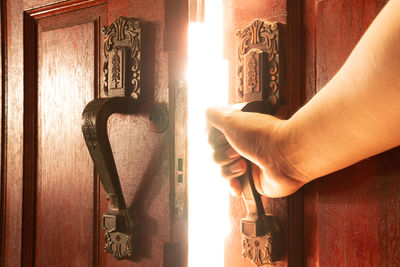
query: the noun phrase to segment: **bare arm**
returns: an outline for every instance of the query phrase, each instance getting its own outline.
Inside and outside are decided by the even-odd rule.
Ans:
[[[400,140],[400,0],[391,0],[377,17],[341,69],[327,85],[286,123],[290,147],[297,141],[299,150],[295,152],[289,151],[284,152],[287,148],[283,145],[283,152],[293,155],[289,160],[298,170],[311,178],[316,178],[353,164],[365,158],[379,153],[399,145]]]
[[[271,197],[280,197],[292,193],[309,181],[353,164],[363,159],[400,145],[400,0],[391,0],[377,17],[360,41],[344,65],[329,83],[289,120],[283,121],[265,115],[237,112],[226,109],[211,109],[206,113],[210,124],[223,133],[229,144],[223,145],[215,145],[215,159],[222,167],[225,178],[236,178],[245,172],[246,167],[240,155],[250,159],[254,164],[253,172],[260,174],[256,185],[259,191]],[[240,192],[238,182],[232,179],[230,184]],[[231,146],[236,153],[225,153]]]

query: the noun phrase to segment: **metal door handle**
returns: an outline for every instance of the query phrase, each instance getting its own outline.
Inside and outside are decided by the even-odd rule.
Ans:
[[[272,264],[275,259],[276,249],[277,249],[276,242],[277,235],[279,232],[279,228],[273,216],[271,215],[266,215],[264,209],[260,195],[257,193],[251,173],[251,166],[249,160],[247,162],[248,171],[241,177],[242,189],[242,197],[245,203],[247,210],[247,216],[241,219],[242,247],[242,254],[258,266],[268,264]]]
[[[242,198],[245,204],[247,211],[247,216],[240,221],[240,227],[242,235],[242,255],[252,261],[255,265],[259,266],[267,264],[271,264],[276,260],[277,250],[279,249],[277,239],[279,239],[279,228],[274,217],[265,213],[261,197],[256,190],[251,170],[251,162],[246,159],[247,169],[246,173],[239,178],[242,186]],[[263,101],[254,101],[250,102],[238,103],[232,105],[233,108],[242,110],[243,111],[264,113],[265,114],[274,114],[275,110],[275,107]]]
[[[256,19],[242,29],[236,32],[237,47],[236,82],[237,80],[236,95],[236,102],[242,102],[235,105],[237,109],[240,104],[243,111],[257,112],[274,115],[279,107],[280,97],[279,93],[280,85],[280,78],[279,33],[279,24],[260,19]],[[261,197],[256,190],[251,172],[251,166],[249,161],[247,161],[247,172],[240,178],[242,185],[242,197],[246,205],[247,211],[247,216],[241,219],[242,247],[242,255],[252,261],[255,265],[259,266],[272,263],[277,260],[278,254],[280,249],[279,245],[279,228],[273,216],[265,214],[262,202]]]
[[[107,121],[110,115],[116,113],[134,114],[138,106],[135,100],[125,97],[114,97],[112,98],[100,98],[92,100],[84,109],[82,117],[83,118],[82,129],[86,144],[107,196],[109,203],[109,209],[107,213],[103,214],[102,223],[102,228],[106,231],[105,238],[105,245],[104,250],[110,253],[119,260],[133,256],[135,249],[135,242],[137,239],[137,223],[132,210],[127,209],[112,152],[107,134]]]
[[[85,108],[82,115],[82,130],[86,144],[106,193],[109,204],[108,212],[102,216],[102,226],[105,231],[105,243],[104,250],[110,253],[118,260],[130,258],[136,253],[137,230],[138,224],[132,210],[127,209],[107,133],[107,120],[113,113],[135,114],[138,110],[140,94],[140,40],[141,30],[139,21],[131,18],[120,17],[111,25],[102,29],[104,43],[103,50],[103,90],[106,97],[92,100]]]

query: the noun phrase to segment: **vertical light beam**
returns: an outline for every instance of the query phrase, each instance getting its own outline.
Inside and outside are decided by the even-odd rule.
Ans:
[[[200,23],[191,22],[189,26],[189,60],[187,76],[189,82],[188,97],[188,146],[189,152],[188,171],[189,175],[188,184],[189,214],[189,267],[198,267],[211,266],[220,267],[224,266],[224,239],[230,230],[228,211],[229,190],[227,182],[221,178],[219,167],[212,160],[212,152],[207,142],[205,111],[209,106],[215,106],[226,105],[228,100],[228,70],[227,61],[223,60],[222,49],[222,0],[210,0],[205,2],[205,13],[204,22]]]

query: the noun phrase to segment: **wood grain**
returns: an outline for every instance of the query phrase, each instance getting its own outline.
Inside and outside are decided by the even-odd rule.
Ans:
[[[6,203],[5,234],[6,244],[4,254],[5,266],[21,266],[22,216],[22,171],[23,157],[22,153],[23,149],[23,81],[20,77],[23,72],[23,8],[22,1],[7,0],[7,10],[8,38],[7,42],[8,56],[8,88],[13,88],[8,91],[8,102],[7,134],[8,144],[6,149],[7,153],[6,165],[7,165]]]
[[[316,93],[315,82],[316,77],[315,73],[316,49],[316,45],[315,38],[316,40],[315,23],[316,23],[315,0],[303,0],[302,21],[303,30],[301,31],[302,37],[303,46],[302,53],[302,63],[303,67],[302,82],[302,97],[301,101],[303,105],[305,103]]]
[[[0,129],[1,135],[0,139],[1,155],[0,169],[1,174],[0,183],[0,266],[4,266],[4,258],[5,236],[5,220],[6,216],[5,212],[6,188],[6,171],[7,173],[6,163],[7,131],[6,129],[7,107],[6,103],[7,99],[7,84],[6,82],[7,72],[6,68],[7,64],[7,59],[6,55],[7,47],[7,18],[6,1],[2,1],[0,7],[0,34],[1,50],[0,61],[1,97],[1,106],[0,110],[1,118],[1,124]]]
[[[47,6],[64,2],[68,2],[65,0],[23,0],[23,9],[26,10],[34,9]],[[75,0],[74,2],[80,2]]]
[[[86,103],[94,97],[94,67],[95,27],[94,23],[87,23],[39,33],[38,42],[39,81],[38,86],[39,93],[38,100],[38,161],[36,227],[36,246],[35,265],[40,266],[62,266],[87,266],[92,263],[93,249],[91,248],[93,243],[94,181],[93,166],[82,137],[79,117]],[[57,249],[68,243],[72,245],[67,249]]]
[[[105,4],[108,0],[74,0],[70,1],[41,1],[40,3],[37,1],[25,1],[24,6],[27,13],[31,16],[37,19],[73,11],[95,6],[98,5]],[[46,3],[44,6],[40,4]]]
[[[97,261],[97,232],[94,228],[94,219],[97,209],[94,201],[97,194],[97,183],[93,186],[93,167],[85,167],[90,170],[91,178],[89,185],[89,190],[80,184],[80,180],[75,180],[75,186],[86,191],[82,195],[86,198],[94,198],[86,203],[92,203],[88,210],[82,210],[80,215],[67,217],[86,199],[75,198],[71,210],[64,209],[69,200],[67,196],[74,198],[73,194],[69,196],[68,179],[79,177],[80,164],[85,164],[81,157],[85,157],[88,165],[88,155],[82,154],[87,151],[82,142],[79,147],[72,145],[68,147],[69,155],[56,150],[69,141],[81,141],[80,122],[80,113],[84,106],[96,93],[95,87],[98,83],[98,34],[99,30],[97,21],[101,14],[101,9],[93,8],[81,12],[69,13],[66,17],[61,16],[40,21],[41,33],[59,28],[66,30],[70,26],[91,23],[91,28],[82,34],[77,31],[70,31],[70,36],[66,32],[67,47],[61,47],[62,36],[57,35],[55,40],[41,52],[50,53],[48,57],[41,55],[45,62],[45,77],[51,79],[39,85],[46,87],[45,93],[52,92],[45,103],[46,111],[51,119],[46,118],[38,123],[38,95],[38,73],[37,68],[39,64],[36,49],[38,42],[36,19],[24,12],[23,41],[16,51],[30,51],[23,54],[23,60],[19,61],[25,73],[23,76],[24,94],[14,98],[16,103],[23,104],[24,108],[19,110],[23,119],[23,128],[19,128],[23,136],[23,150],[19,150],[14,156],[23,156],[23,160],[19,166],[23,172],[23,180],[12,179],[23,192],[18,194],[7,191],[7,196],[14,198],[12,202],[7,202],[7,213],[22,221],[20,225],[6,221],[6,233],[11,232],[14,236],[6,235],[6,247],[5,252],[6,266],[18,266],[19,262],[24,266],[41,265],[42,263],[49,266],[59,265],[58,261],[64,257],[64,266],[71,266],[70,260],[75,256],[91,263]],[[69,240],[57,239],[63,224],[85,234],[81,234],[86,254],[82,256],[80,250],[58,250],[80,234],[73,235],[73,239]],[[42,122],[52,130],[43,135],[44,151],[51,153],[50,159],[44,160],[44,170],[38,158],[42,160],[43,153],[37,156],[38,149],[40,142],[37,133],[42,134],[40,127]],[[67,85],[72,85],[74,90],[83,90],[79,86],[85,80],[91,84],[90,97],[77,94],[73,100],[67,97],[71,90]],[[76,163],[64,168],[60,165],[54,166],[55,156],[69,158]],[[60,119],[67,121],[74,120],[75,130],[69,124],[63,140],[57,139],[56,132],[65,130]],[[85,41],[85,36],[89,37],[90,46],[84,42],[87,47],[77,47],[80,38]],[[91,219],[75,224],[72,220],[78,220],[83,215]],[[41,180],[43,172],[46,178],[52,177],[48,183],[43,185]],[[66,76],[68,68],[78,75]],[[58,194],[56,184],[62,187],[63,194]],[[58,181],[53,177],[63,178],[64,184]],[[53,201],[57,199],[64,201],[63,205]],[[79,260],[71,265],[81,266]],[[82,79],[70,80],[70,78],[77,78],[80,74]],[[78,63],[81,59],[84,63],[81,67]],[[64,233],[74,234],[74,230]],[[59,254],[50,252],[55,249]],[[74,49],[80,49],[79,55]],[[20,207],[17,201],[23,201]],[[81,229],[87,226],[85,232]],[[19,124],[10,124],[14,127]],[[63,160],[64,165],[69,163]],[[53,92],[61,89],[61,92]],[[53,118],[48,114],[54,114]],[[52,56],[54,61],[49,60]],[[67,84],[73,82],[78,84]],[[10,144],[14,146],[13,140]]]
[[[397,244],[400,238],[400,232],[399,223],[400,219],[399,148],[387,152],[363,161],[355,165],[316,181],[304,187],[304,263],[308,266],[396,266],[400,264],[400,253]],[[306,62],[305,94],[307,99],[315,92],[321,89],[337,71],[344,62],[364,32],[383,6],[386,1],[372,0],[363,1],[307,1],[305,8],[309,15],[304,21],[306,32],[310,36],[305,39],[306,50],[312,60]]]
[[[6,2],[2,1],[0,5],[0,40],[1,44],[0,65],[0,75],[1,93],[0,97],[1,101],[0,108],[0,114],[1,118],[0,131],[1,134],[0,141],[1,152],[0,169],[1,176],[0,181],[0,266],[4,266],[4,257],[5,235],[5,208],[6,186],[6,172],[7,170],[5,160],[6,162],[6,146],[7,142],[6,135],[7,137],[6,124],[7,108],[6,104],[7,98],[7,91],[6,82],[7,72],[6,68],[7,64],[6,51],[7,47],[6,42],[7,38],[6,17]]]
[[[23,51],[32,51],[31,53],[24,53],[24,74],[23,78],[24,84],[24,97],[23,102],[24,106],[23,123],[23,181],[22,212],[22,266],[32,266],[34,255],[34,242],[32,242],[34,238],[35,203],[37,163],[37,74],[37,53],[33,51],[37,50],[37,30],[35,20],[24,12],[24,26],[23,30],[24,38],[24,42]]]
[[[170,73],[168,52],[184,54],[186,45],[187,8],[176,6],[177,1],[108,1],[108,5],[102,5],[106,1],[53,1],[43,0],[29,1],[7,1],[7,20],[9,37],[7,41],[9,60],[8,71],[11,77],[6,85],[11,88],[7,104],[10,108],[6,127],[9,131],[6,136],[10,141],[6,149],[8,167],[6,193],[1,195],[6,205],[4,262],[6,266],[128,266],[163,266],[163,259],[170,260],[177,255],[181,258],[178,262],[186,263],[187,239],[186,221],[172,222],[170,207],[170,165],[173,147],[170,130],[160,134],[152,133],[148,126],[148,110],[156,101],[168,106],[169,97]],[[100,229],[101,214],[106,211],[107,201],[96,177],[80,131],[80,117],[85,104],[95,97],[99,97],[100,74],[100,28],[122,15],[139,18],[144,22],[143,37],[145,41],[142,53],[143,94],[144,99],[140,113],[132,116],[114,115],[109,120],[109,134],[124,192],[128,205],[136,210],[141,225],[142,235],[140,250],[136,262],[119,262],[103,252],[104,234]],[[165,249],[176,255],[163,255],[165,248],[173,244],[174,249]],[[182,35],[175,30],[177,23],[181,27]],[[167,7],[171,8],[168,17],[165,13]],[[174,41],[178,35],[181,41]],[[165,26],[168,21],[168,31]]]

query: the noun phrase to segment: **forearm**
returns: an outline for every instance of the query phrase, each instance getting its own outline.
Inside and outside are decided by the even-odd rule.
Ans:
[[[348,166],[365,158],[387,150],[400,144],[400,19],[397,13],[400,9],[400,0],[391,0],[373,23],[355,49],[345,64],[330,82],[312,99],[290,119],[282,127],[283,136],[281,146],[281,153],[294,168],[304,175],[303,179],[308,181]]]

